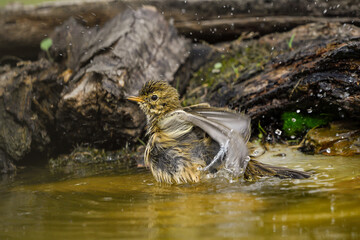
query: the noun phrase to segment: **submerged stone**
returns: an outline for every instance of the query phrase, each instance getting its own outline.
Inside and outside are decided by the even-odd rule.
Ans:
[[[317,128],[310,130],[305,137],[303,144],[300,148],[303,152],[312,154],[316,154],[320,153],[325,155],[350,156],[357,154],[360,154],[360,127],[357,123],[340,122],[330,123],[329,127]]]

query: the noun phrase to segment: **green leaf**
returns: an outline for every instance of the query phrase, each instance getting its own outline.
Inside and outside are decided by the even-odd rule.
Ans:
[[[46,38],[42,40],[40,44],[40,47],[42,50],[47,52],[52,45],[53,43],[51,38]]]
[[[258,125],[259,132],[261,132],[265,134],[267,134],[265,130],[263,128],[260,123],[260,122],[259,120]]]
[[[146,143],[139,138],[136,139],[144,146],[146,146]]]
[[[214,64],[214,68],[216,69],[220,69],[222,67],[222,63],[218,62]]]
[[[295,35],[296,34],[292,34],[292,35],[289,41],[288,42],[288,46],[291,50],[292,49],[292,45]]]

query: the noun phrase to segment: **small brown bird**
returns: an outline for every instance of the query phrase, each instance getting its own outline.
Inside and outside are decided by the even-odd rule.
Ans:
[[[205,172],[215,173],[222,168],[226,169],[235,177],[243,177],[247,180],[254,180],[264,176],[275,176],[281,178],[308,178],[308,174],[300,171],[264,164],[249,158],[246,144],[250,136],[250,117],[224,108],[215,108],[205,104],[194,105],[185,108],[181,107],[177,90],[164,81],[149,81],[142,87],[137,97],[128,97],[129,100],[137,102],[146,115],[147,119],[147,133],[149,137],[145,152],[145,162],[158,182],[177,183],[198,182]]]

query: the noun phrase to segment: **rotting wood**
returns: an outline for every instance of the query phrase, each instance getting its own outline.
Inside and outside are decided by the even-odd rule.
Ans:
[[[272,32],[287,31],[297,26],[313,22],[319,22],[324,23],[333,22],[350,23],[360,26],[360,2],[351,0],[338,1],[334,0],[304,1],[290,1],[282,0],[278,1],[256,0],[239,1],[233,0],[216,1],[190,0],[186,1],[182,0],[124,0],[120,1],[114,0],[95,1],[91,0],[71,2],[55,2],[31,6],[14,4],[0,10],[0,56],[3,56],[2,61],[8,60],[8,55],[13,55],[18,57],[35,59],[40,51],[39,46],[40,41],[51,34],[54,29],[71,17],[82,23],[85,27],[101,26],[110,19],[129,8],[136,9],[144,5],[154,6],[164,15],[167,20],[171,20],[180,33],[195,40],[205,40],[212,43],[220,41],[235,39],[245,32],[258,32],[261,36]]]
[[[314,114],[330,114],[336,119],[359,119],[360,105],[360,28],[351,25],[345,26],[338,24],[310,24],[296,28],[289,32],[267,35],[257,40],[235,41],[218,49],[222,54],[210,61],[197,72],[192,80],[189,89],[198,88],[196,92],[188,91],[183,100],[189,105],[203,101],[218,106],[228,106],[247,112],[252,118],[254,124],[261,122],[273,131],[281,126],[281,113],[285,111],[293,111],[310,112]],[[290,48],[288,40],[295,36]],[[218,64],[221,68],[216,68],[214,64]]]

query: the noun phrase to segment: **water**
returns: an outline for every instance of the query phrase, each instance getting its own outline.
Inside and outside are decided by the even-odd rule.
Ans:
[[[13,179],[4,179],[0,186],[1,197],[0,202],[0,239],[169,239],[360,239],[360,157],[343,157],[308,156],[291,149],[276,147],[271,151],[260,157],[260,161],[298,169],[312,170],[316,172],[309,180],[282,180],[271,178],[252,183],[231,182],[221,177],[204,179],[202,183],[175,186],[163,185],[156,183],[150,173],[143,169],[139,169],[85,178],[75,178],[69,175],[51,174],[46,167],[22,169]]]

